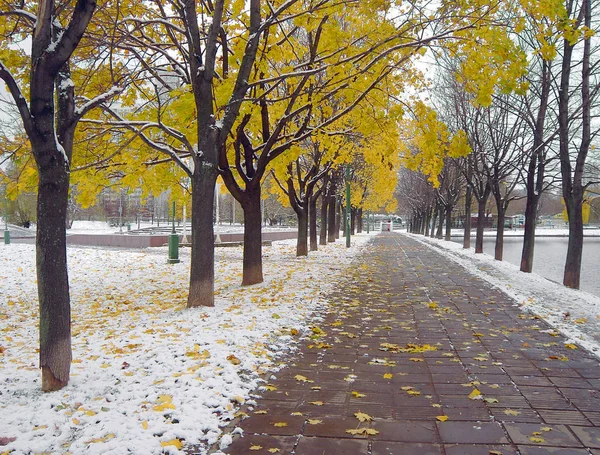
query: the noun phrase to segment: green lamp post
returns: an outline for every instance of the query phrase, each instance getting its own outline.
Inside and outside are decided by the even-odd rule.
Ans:
[[[168,241],[169,248],[169,252],[168,263],[171,264],[179,263],[180,261],[178,256],[179,242],[179,238],[175,230],[175,201],[172,204],[173,213],[172,226],[172,231],[169,237],[169,243]]]

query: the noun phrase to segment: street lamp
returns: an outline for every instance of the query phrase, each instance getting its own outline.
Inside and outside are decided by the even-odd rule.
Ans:
[[[172,231],[169,237],[169,250],[168,263],[171,264],[179,263],[180,261],[178,256],[179,242],[179,238],[175,230],[175,203],[173,200],[172,206],[173,212],[172,227]]]

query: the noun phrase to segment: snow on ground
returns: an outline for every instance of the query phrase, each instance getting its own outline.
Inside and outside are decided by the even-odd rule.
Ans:
[[[560,226],[538,226],[536,229],[536,236],[551,237],[568,237],[569,233],[568,227]],[[523,228],[516,228],[514,229],[504,229],[504,237],[521,237],[525,234]],[[591,226],[584,229],[584,236],[600,236],[600,226]],[[486,228],[484,231],[484,237],[496,237],[496,228]],[[462,237],[464,230],[462,229],[452,229],[451,232],[452,237]],[[476,230],[472,228],[472,235],[475,235]]]
[[[485,254],[475,254],[473,248],[466,250],[462,248],[462,244],[435,239],[420,235],[406,234],[434,249],[457,263],[474,275],[479,277],[500,289],[515,300],[524,310],[538,315],[568,338],[568,342],[576,342],[600,357],[600,297],[578,290],[571,289],[536,274],[520,272],[519,267],[504,261],[496,261],[492,256]]]
[[[303,258],[295,258],[295,240],[275,243],[264,249],[265,283],[241,288],[242,248],[221,248],[216,251],[216,295],[214,308],[185,309],[190,257],[188,248],[181,251],[182,263],[166,265],[167,252],[165,248],[146,250],[111,250],[92,248],[68,248],[72,303],[73,359],[70,384],[60,392],[41,393],[37,349],[38,343],[35,253],[33,246],[19,243],[0,247],[0,438],[17,438],[0,449],[12,454],[48,453],[95,454],[141,454],[180,453],[181,442],[207,445],[218,441],[222,426],[232,419],[240,403],[249,399],[249,393],[262,383],[261,374],[279,369],[281,356],[295,349],[296,340],[309,331],[309,325],[327,305],[325,297],[371,237],[365,234],[353,237],[353,246],[348,250],[341,240]]]
[[[74,220],[71,229],[66,230],[68,234],[88,234],[92,235],[101,234],[111,234],[119,231],[118,227],[112,226],[105,222],[100,221],[96,221]]]

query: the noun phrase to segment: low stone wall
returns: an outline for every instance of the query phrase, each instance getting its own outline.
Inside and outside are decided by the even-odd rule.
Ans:
[[[158,247],[168,244],[168,235],[139,235],[117,234],[86,235],[84,234],[73,234],[67,236],[67,244],[72,245],[102,246],[106,247],[139,248]],[[262,241],[275,241],[279,240],[292,239],[297,237],[297,231],[292,230],[288,231],[270,231],[262,233]],[[224,233],[220,235],[220,242],[243,242],[243,233]],[[178,235],[181,243],[182,235]]]

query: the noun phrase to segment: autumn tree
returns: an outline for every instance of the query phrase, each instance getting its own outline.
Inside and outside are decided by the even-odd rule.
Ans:
[[[68,384],[71,358],[70,303],[67,268],[65,223],[69,188],[69,168],[71,160],[74,131],[78,121],[88,110],[86,105],[76,110],[74,92],[69,63],[93,15],[96,5],[95,0],[79,0],[74,4],[58,5],[52,0],[30,4],[3,2],[0,8],[0,15],[5,18],[1,30],[4,42],[0,51],[0,77],[5,83],[17,107],[29,141],[38,172],[37,229],[36,247],[38,287],[40,310],[40,366],[42,370],[42,390],[47,391],[59,389]],[[9,43],[31,37],[31,55],[10,47]]]
[[[597,107],[598,89],[596,68],[599,62],[593,57],[592,43],[598,24],[592,21],[593,9],[597,9],[598,3],[591,0],[578,1],[568,0],[561,11],[563,22],[563,30],[561,68],[558,95],[559,151],[561,171],[562,191],[569,220],[569,237],[563,284],[574,289],[579,289],[583,242],[583,209],[586,189],[595,182],[586,175],[586,163],[591,147],[593,137],[597,135],[599,130],[592,122],[593,107]],[[574,70],[580,70],[580,76],[575,81]],[[578,111],[578,115],[574,118],[573,111]]]

